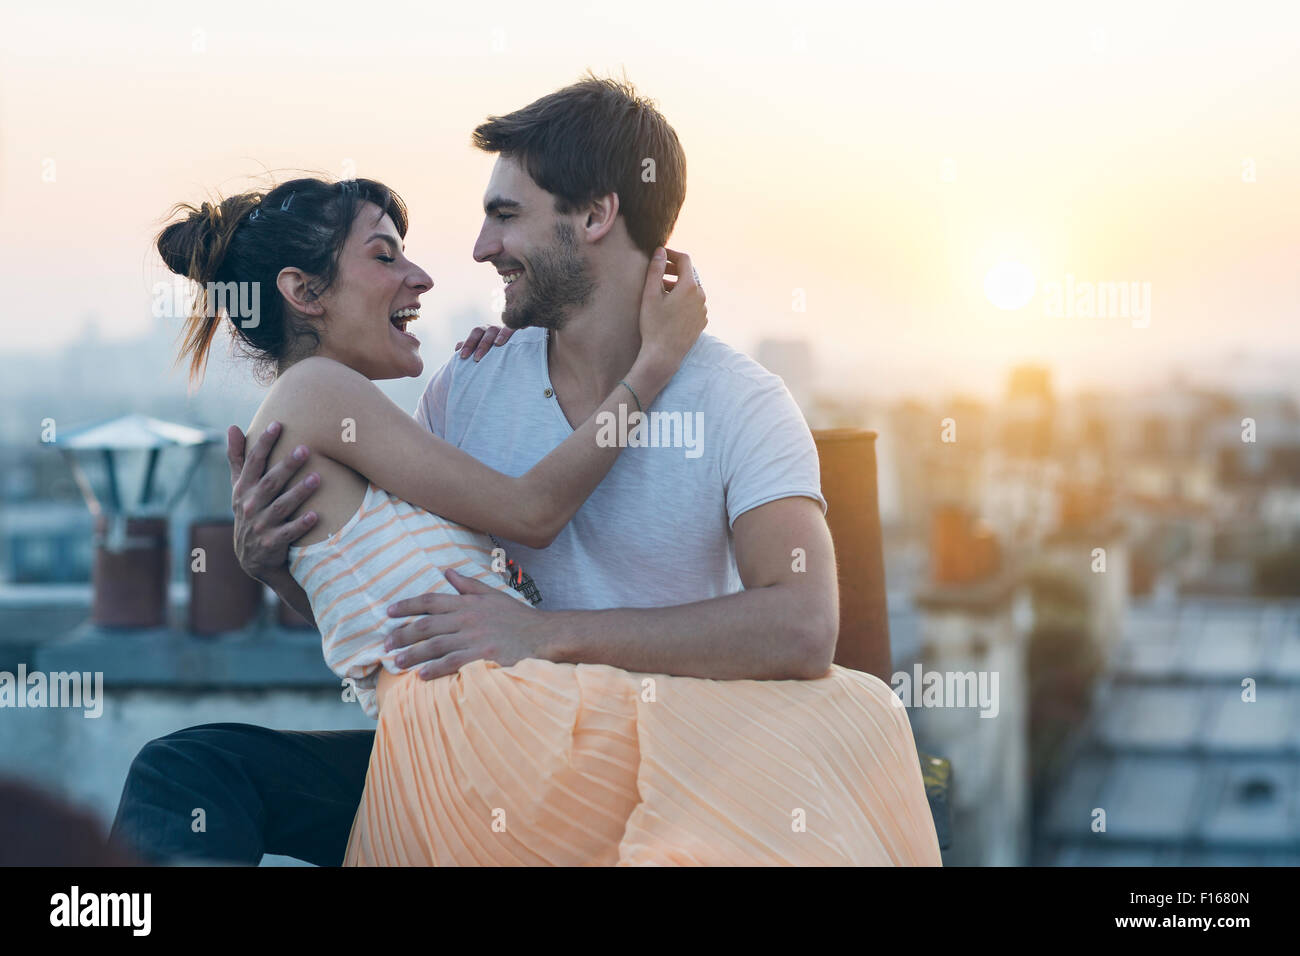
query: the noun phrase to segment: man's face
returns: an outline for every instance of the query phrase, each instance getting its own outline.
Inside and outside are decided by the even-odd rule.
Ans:
[[[566,215],[555,212],[554,196],[537,185],[519,162],[503,156],[497,159],[484,198],[485,219],[473,252],[476,261],[492,263],[506,284],[502,322],[512,330],[532,326],[560,330],[573,310],[587,303],[595,286],[576,233],[580,225],[577,213]]]

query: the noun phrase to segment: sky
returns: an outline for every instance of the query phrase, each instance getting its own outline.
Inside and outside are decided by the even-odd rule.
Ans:
[[[1229,378],[1300,375],[1300,5],[1284,3],[955,4],[695,3],[686,5],[318,3],[307,16],[299,5],[233,0],[222,5],[126,1],[111,5],[53,2],[7,11],[0,41],[0,359],[74,344],[93,320],[105,338],[152,335],[152,288],[165,274],[150,245],[170,206],[306,170],[383,179],[405,196],[413,216],[406,251],[436,279],[415,332],[441,350],[477,313],[488,319],[499,279],[470,255],[492,158],[469,147],[470,130],[487,115],[511,111],[591,70],[625,75],[661,107],[688,152],[688,197],[670,245],[691,253],[709,294],[710,332],[751,353],[763,337],[810,340],[826,384],[844,390],[997,393],[1015,362],[1044,361],[1062,386],[1131,386],[1175,366],[1217,368]],[[1107,284],[1150,297],[1145,320],[1105,314],[1095,306],[1052,315],[1051,291]],[[426,351],[426,376],[442,360]]]

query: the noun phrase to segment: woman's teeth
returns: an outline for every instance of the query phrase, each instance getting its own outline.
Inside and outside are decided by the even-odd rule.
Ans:
[[[405,325],[419,317],[419,308],[406,308],[394,312],[390,317],[390,322],[396,326],[404,330]]]

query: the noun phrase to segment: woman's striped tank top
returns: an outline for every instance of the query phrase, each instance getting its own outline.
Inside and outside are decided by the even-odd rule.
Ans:
[[[509,583],[505,572],[493,570],[493,543],[489,536],[441,518],[369,483],[360,506],[344,526],[328,538],[306,546],[289,548],[289,570],[308,596],[322,639],[325,663],[354,688],[358,702],[372,719],[378,715],[375,687],[381,665],[394,674],[402,672],[392,661],[401,649],[385,652],[383,646],[388,633],[411,618],[388,618],[386,608],[395,601],[432,591],[457,594],[441,572],[450,567],[529,604]]]

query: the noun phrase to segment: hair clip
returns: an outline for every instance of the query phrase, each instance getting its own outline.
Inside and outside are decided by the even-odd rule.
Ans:
[[[254,209],[249,217],[250,222],[258,218],[260,211],[260,207]]]
[[[291,203],[296,195],[296,190],[281,204],[280,211],[287,212],[289,211]]]
[[[359,194],[359,186],[355,179],[340,181],[339,185],[343,193],[355,196]]]

